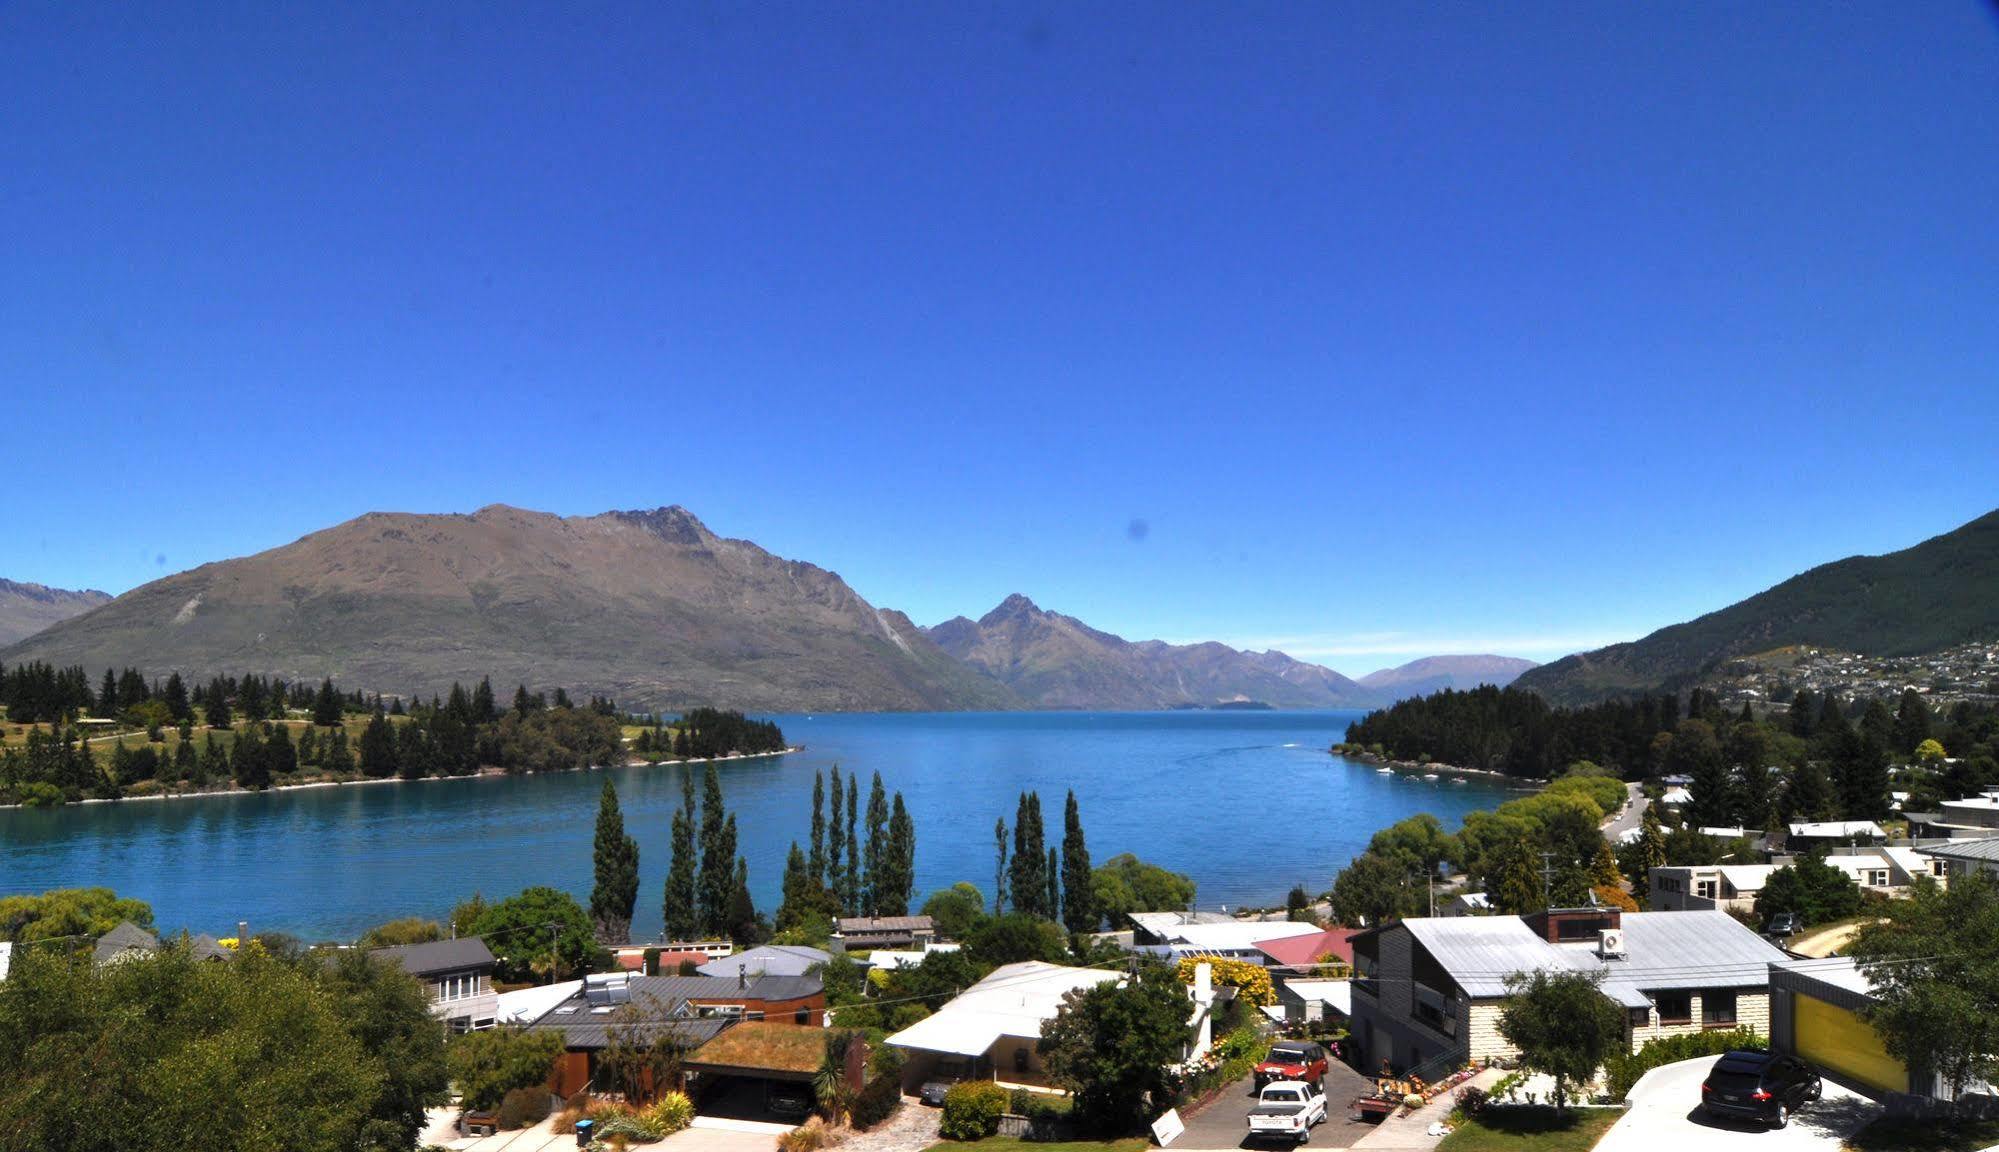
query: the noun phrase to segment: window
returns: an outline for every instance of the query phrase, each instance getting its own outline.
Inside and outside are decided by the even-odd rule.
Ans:
[[[1731,990],[1711,990],[1703,993],[1702,1000],[1704,1026],[1733,1027],[1737,1020],[1737,994]]]
[[[811,1012],[809,1008],[805,1007],[799,1007],[794,1014],[794,1023],[800,1025],[810,1025]]]
[[[1715,895],[1715,880],[1703,880],[1696,883],[1696,895],[1703,898],[1713,899]]]
[[[463,975],[443,978],[436,984],[436,999],[447,1002],[470,998],[479,994],[479,978],[475,975]]]
[[[1663,992],[1654,995],[1652,999],[1662,1025],[1681,1024],[1690,1023],[1692,1019],[1691,1000],[1690,994],[1685,992]]]
[[[1865,873],[1867,885],[1871,887],[1890,887],[1890,870],[1885,869],[1867,869]]]
[[[1633,1031],[1645,1029],[1650,1024],[1650,1008],[1640,1008],[1628,1009],[1628,1027]]]

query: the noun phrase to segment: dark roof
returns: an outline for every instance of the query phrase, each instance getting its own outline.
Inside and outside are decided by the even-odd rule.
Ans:
[[[456,939],[405,945],[370,950],[371,956],[394,960],[406,971],[415,976],[446,973],[491,966],[495,963],[493,955],[483,941],[476,936]]]
[[[919,930],[933,930],[932,917],[924,915],[910,916],[840,918],[836,920],[836,931],[842,935],[861,934],[905,934]]]
[[[94,957],[100,963],[110,960],[129,950],[154,951],[158,946],[157,936],[126,920],[98,939],[94,951]]]
[[[189,943],[191,953],[198,959],[209,960],[233,960],[234,953],[221,945],[217,939],[209,934],[203,933],[192,938]]]
[[[698,1017],[688,1002],[694,1000],[731,1002],[783,998],[756,991],[761,984],[797,984],[801,978],[765,977],[740,990],[734,978],[676,977],[631,977],[628,982],[586,984],[528,1025],[531,1030],[561,1032],[566,1047],[575,1051],[607,1048],[612,1029],[631,1030],[648,1040],[671,1032],[689,1049],[706,1043],[734,1021],[726,1017]],[[817,980],[810,982],[814,992],[821,990]]]

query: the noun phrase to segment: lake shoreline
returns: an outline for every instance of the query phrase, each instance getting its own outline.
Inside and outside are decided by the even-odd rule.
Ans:
[[[1389,768],[1401,774],[1412,775],[1434,774],[1440,776],[1451,776],[1501,784],[1524,791],[1536,791],[1548,782],[1512,776],[1492,770],[1449,765],[1433,762],[1404,761],[1377,755],[1360,749],[1340,750],[1341,746],[1337,744],[1328,749],[1329,754],[1359,763]]]
[[[264,789],[239,788],[166,791],[116,797],[92,797],[51,805],[0,804],[0,810],[55,810],[86,805],[108,805],[153,801],[166,801],[269,794],[357,786],[393,784],[419,784],[444,781],[518,778],[524,776],[547,776],[621,768],[704,764],[780,757],[804,751],[802,744],[767,753],[735,753],[714,757],[653,761],[629,759],[620,765],[594,765],[551,772],[510,773],[501,768],[481,768],[478,772],[461,775],[427,776],[411,779],[398,776],[344,779],[316,779],[289,784],[276,784]]]

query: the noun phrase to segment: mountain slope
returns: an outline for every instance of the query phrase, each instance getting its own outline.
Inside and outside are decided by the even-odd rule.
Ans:
[[[1352,681],[1327,668],[1298,661],[1278,652],[1247,653],[1216,643],[1173,645],[1160,641],[1131,642],[1093,628],[1072,617],[1042,610],[1027,598],[1016,593],[976,622],[959,616],[926,630],[942,651],[993,677],[1035,708],[1142,710],[1250,699],[1281,707],[1341,707],[1362,704],[1369,698]]]
[[[1526,659],[1483,655],[1442,655],[1421,658],[1393,668],[1380,669],[1357,680],[1361,687],[1381,695],[1386,701],[1428,694],[1448,688],[1464,689],[1486,684],[1503,687],[1537,664]]]
[[[429,693],[489,673],[503,690],[518,682],[609,695],[633,705],[672,707],[706,704],[749,709],[961,709],[1018,707],[1007,689],[949,659],[900,613],[877,611],[830,571],[774,556],[750,542],[720,538],[681,507],[571,518],[493,505],[470,515],[369,514],[251,557],[210,564],[137,588],[87,616],[67,621],[0,653],[0,657],[193,673],[259,671],[312,679],[327,675],[369,691]]]
[[[0,645],[11,644],[66,619],[79,615],[112,600],[108,594],[94,590],[72,591],[0,578]]]
[[[1923,654],[1954,645],[1999,638],[1999,513],[1994,511],[1954,531],[1889,555],[1849,558],[1817,567],[1725,609],[1658,631],[1642,639],[1567,657],[1524,673],[1515,683],[1559,703],[1581,702],[1664,687],[1681,688],[1722,660],[1785,645],[1809,644],[1880,656]]]

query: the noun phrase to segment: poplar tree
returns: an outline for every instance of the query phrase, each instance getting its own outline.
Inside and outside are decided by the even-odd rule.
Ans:
[[[717,769],[711,761],[705,768],[700,823],[700,870],[697,889],[700,930],[706,935],[725,931],[732,891],[735,856],[733,823],[726,811]]]
[[[1100,921],[1094,900],[1092,867],[1080,818],[1079,805],[1074,792],[1069,790],[1065,804],[1065,823],[1062,850],[1061,875],[1063,894],[1061,917],[1066,928],[1073,933],[1094,932]]]
[[[863,898],[864,914],[870,916],[882,915],[883,898],[888,881],[884,871],[884,852],[888,849],[887,840],[888,804],[880,773],[873,772],[867,812],[867,836],[864,855]]]
[[[1046,884],[1044,915],[1051,920],[1059,917],[1061,906],[1061,883],[1060,868],[1057,848],[1052,845],[1047,848],[1047,857],[1044,872]]]
[[[696,800],[692,772],[684,772],[683,777],[683,799],[681,808],[673,814],[671,828],[671,859],[663,896],[663,916],[666,934],[670,940],[685,941],[697,937],[700,924],[697,906],[696,845]]]
[[[1047,919],[1051,912],[1046,906],[1047,887],[1045,847],[1038,792],[1021,792],[1017,805],[1009,886],[1015,911]]]
[[[816,886],[823,886],[826,868],[826,828],[824,812],[824,774],[815,770],[812,801],[810,836],[810,853],[807,864],[810,880]]]
[[[827,862],[828,869],[825,882],[837,915],[849,915],[852,910],[842,899],[844,858],[846,851],[846,823],[844,817],[844,790],[839,766],[835,764],[831,771],[831,821]]]
[[[860,845],[856,830],[859,808],[857,776],[850,774],[847,781],[847,824],[846,835],[848,850],[844,876],[844,888],[842,896],[842,906],[850,910],[857,910],[860,902]]]
[[[612,782],[607,778],[602,789],[593,845],[594,883],[590,899],[589,910],[600,939],[615,943],[628,941],[638,887],[639,854],[636,839],[626,834],[616,790]]]
[[[890,916],[908,916],[914,887],[915,828],[900,791],[893,798],[891,814],[888,821],[887,845],[883,853],[883,868],[886,878],[878,895],[880,909],[877,915]]]
[[[1007,830],[1004,817],[996,819],[995,830],[996,863],[995,868],[995,885],[993,893],[993,915],[997,917],[1003,913],[1007,889],[1006,883],[1008,872]]]

